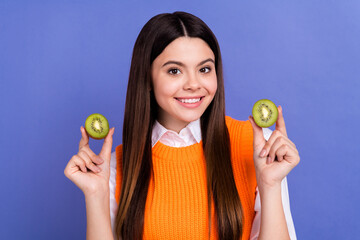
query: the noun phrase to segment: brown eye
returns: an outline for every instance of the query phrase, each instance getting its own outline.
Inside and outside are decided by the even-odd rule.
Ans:
[[[200,71],[204,73],[207,73],[211,71],[211,68],[207,67],[203,67],[205,68],[201,68]]]
[[[180,70],[178,69],[170,69],[168,72],[172,75],[176,75],[180,73]]]

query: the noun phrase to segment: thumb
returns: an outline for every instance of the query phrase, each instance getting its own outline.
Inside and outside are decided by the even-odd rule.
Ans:
[[[112,147],[113,139],[112,135],[113,136],[115,128],[113,127],[109,132],[105,139],[100,153],[99,156],[101,158],[105,161],[109,161],[110,159]]]
[[[254,151],[257,146],[263,147],[265,145],[266,141],[264,137],[262,128],[257,125],[254,120],[252,116],[249,116],[249,120],[251,124],[253,129],[254,141]]]

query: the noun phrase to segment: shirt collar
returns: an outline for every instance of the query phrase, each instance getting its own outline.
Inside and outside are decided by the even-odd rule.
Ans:
[[[184,128],[178,133],[174,131],[170,130],[167,129],[163,126],[156,120],[152,131],[152,147],[168,132],[175,134],[181,138],[182,138],[182,135],[187,134],[189,134],[193,136],[197,143],[199,143],[200,142],[202,138],[201,131],[200,123],[200,119],[198,119],[192,122],[191,122]]]

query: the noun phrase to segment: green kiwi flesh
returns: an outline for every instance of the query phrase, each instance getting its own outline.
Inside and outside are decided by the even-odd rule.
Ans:
[[[266,128],[271,126],[277,121],[278,115],[278,109],[276,105],[270,100],[266,99],[261,99],[255,103],[252,110],[252,114],[255,122],[259,127]]]
[[[91,137],[94,139],[102,139],[106,137],[109,131],[109,124],[107,119],[102,115],[98,113],[95,113],[88,116],[85,122],[85,128],[90,137]]]

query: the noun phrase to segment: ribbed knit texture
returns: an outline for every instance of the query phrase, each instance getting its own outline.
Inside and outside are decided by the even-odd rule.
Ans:
[[[143,239],[192,239],[196,240],[207,239],[208,235],[208,229],[206,173],[206,166],[203,153],[202,142],[185,147],[178,148],[166,146],[159,141],[152,149],[152,157],[154,174],[151,178],[145,209],[145,217]],[[238,121],[226,116],[226,123],[229,130],[231,145],[232,166],[237,189],[242,203],[244,217],[243,224],[243,240],[249,239],[250,235],[252,222],[255,214],[254,209],[255,200],[256,180],[253,158],[253,134],[251,125],[249,121]],[[117,166],[116,187],[115,196],[117,203],[119,203],[121,186],[122,145],[116,146]],[[216,217],[214,211],[214,205],[212,202],[212,224],[211,239],[217,239]]]

